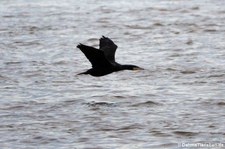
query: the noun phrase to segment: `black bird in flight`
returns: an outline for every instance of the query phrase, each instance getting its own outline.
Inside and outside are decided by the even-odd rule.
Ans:
[[[134,65],[122,65],[116,62],[115,59],[115,54],[117,47],[117,45],[109,38],[102,36],[103,37],[99,39],[100,41],[99,49],[97,49],[93,47],[81,44],[81,43],[77,46],[84,54],[90,62],[92,64],[92,68],[85,72],[79,74],[89,74],[97,77],[102,76],[115,72],[123,70],[141,70],[143,69],[139,67]]]

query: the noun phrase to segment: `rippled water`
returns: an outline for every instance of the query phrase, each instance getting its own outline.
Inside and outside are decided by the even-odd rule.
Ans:
[[[219,0],[112,0],[105,1],[95,0],[41,0],[37,1],[31,0],[0,0],[0,7],[0,131],[0,148],[64,148],[105,149],[125,148],[129,149],[152,148],[181,148],[180,144],[184,142],[209,143],[225,143],[225,44],[225,1]],[[79,42],[98,47],[98,39],[102,34],[113,39],[118,46],[116,58],[119,63],[135,64],[146,69],[142,71],[122,71],[101,77],[83,76],[75,75],[91,67],[84,55],[75,47]]]

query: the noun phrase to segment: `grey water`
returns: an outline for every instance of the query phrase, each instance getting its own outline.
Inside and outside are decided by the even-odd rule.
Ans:
[[[0,0],[0,149],[58,148],[91,149],[139,149],[162,148],[185,148],[181,143],[225,143],[225,6],[225,1],[221,0],[82,0]],[[90,68],[90,64],[86,58],[75,46],[80,42],[91,46],[98,47],[98,39],[103,35],[110,37],[118,46],[116,57],[118,62],[124,64],[134,64],[146,69],[139,71],[123,71],[114,73],[101,77],[94,77],[87,75],[75,75]]]

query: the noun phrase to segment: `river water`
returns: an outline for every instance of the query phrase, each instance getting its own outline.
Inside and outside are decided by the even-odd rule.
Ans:
[[[0,0],[0,7],[0,149],[56,148],[93,149],[118,149],[185,148],[184,143],[225,143],[225,28],[225,1],[220,0],[80,0]],[[94,77],[87,75],[75,75],[90,68],[90,63],[76,46],[79,42],[93,46],[98,47],[98,39],[103,35],[112,38],[118,46],[116,58],[119,63],[126,64],[134,64],[146,69],[141,71],[123,71],[114,73],[101,77]]]

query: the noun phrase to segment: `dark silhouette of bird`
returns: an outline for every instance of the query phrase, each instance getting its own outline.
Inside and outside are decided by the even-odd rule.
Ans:
[[[117,46],[110,38],[103,36],[98,40],[100,40],[99,49],[97,49],[93,47],[81,44],[81,43],[77,46],[84,54],[90,62],[92,64],[92,68],[80,74],[89,74],[93,76],[102,76],[115,72],[123,70],[141,70],[143,69],[139,67],[134,65],[122,65],[116,62],[115,59],[115,54],[117,47]]]

